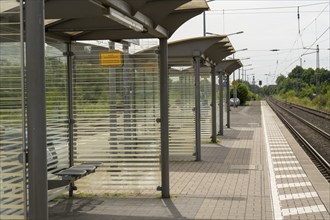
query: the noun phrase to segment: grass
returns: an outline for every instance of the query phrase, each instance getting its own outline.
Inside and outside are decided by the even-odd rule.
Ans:
[[[216,139],[216,143],[221,143],[220,139]],[[209,143],[213,143],[212,140],[209,140],[208,144]],[[218,135],[217,134],[217,136],[218,136]]]

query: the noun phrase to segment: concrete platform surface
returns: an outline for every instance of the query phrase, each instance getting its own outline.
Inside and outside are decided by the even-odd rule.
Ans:
[[[147,192],[140,195],[119,195],[112,197],[93,197],[64,199],[50,205],[50,220],[73,220],[138,219],[289,219],[330,219],[329,184],[319,173],[313,164],[266,103],[256,101],[247,106],[231,109],[231,128],[225,129],[224,135],[218,138],[222,141],[218,144],[203,143],[202,150],[202,161],[179,161],[170,163],[170,185],[171,199],[160,199],[160,192]]]

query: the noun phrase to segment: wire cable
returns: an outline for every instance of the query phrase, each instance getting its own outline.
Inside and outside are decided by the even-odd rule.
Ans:
[[[269,7],[253,8],[246,8],[230,9],[224,9],[228,12],[229,11],[239,11],[256,10],[262,10],[279,9],[285,9],[294,8],[301,7],[299,8],[312,6],[324,4],[330,4],[326,2],[321,2],[323,3],[316,3],[303,5],[297,6],[281,6]],[[224,10],[222,9],[218,9],[220,10],[211,10],[214,12],[219,12]]]

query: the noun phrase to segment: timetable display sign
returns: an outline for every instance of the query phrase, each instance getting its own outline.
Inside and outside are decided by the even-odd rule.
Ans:
[[[110,67],[121,67],[123,64],[123,54],[121,51],[117,50],[112,50],[114,51],[104,51],[100,52],[100,64],[101,66]]]

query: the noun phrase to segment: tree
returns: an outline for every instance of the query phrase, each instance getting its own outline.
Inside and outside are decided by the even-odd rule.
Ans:
[[[315,78],[314,80],[315,71],[311,68],[307,68],[309,69],[304,70],[301,77],[304,82],[308,84],[315,84]]]
[[[276,80],[276,84],[279,85],[284,81],[286,80],[286,77],[283,75],[279,75],[281,76],[278,76]]]
[[[238,83],[237,88],[237,96],[240,100],[242,106],[243,105],[248,101],[250,100],[249,97],[249,90],[247,86],[243,83]]]
[[[297,66],[288,74],[288,78],[301,78],[302,74],[304,70],[302,67],[298,66]]]

